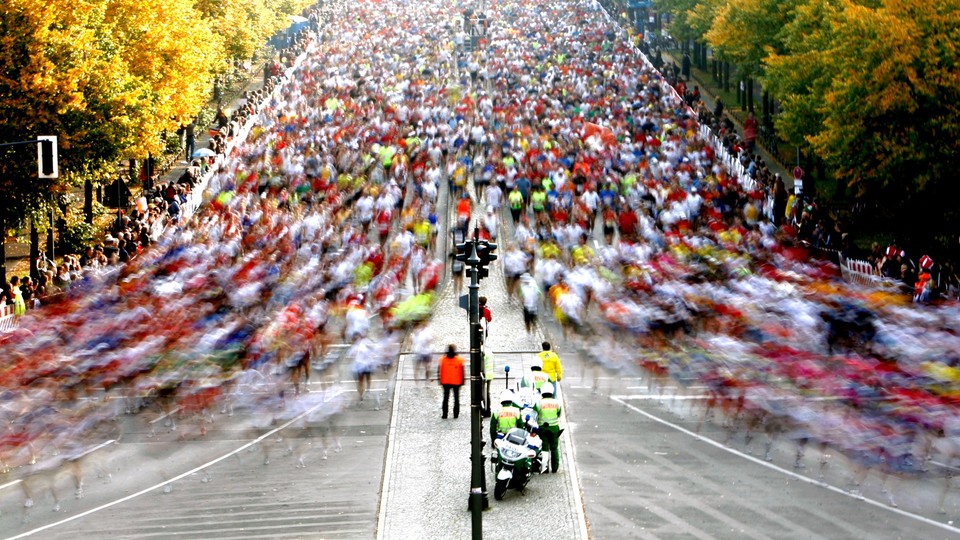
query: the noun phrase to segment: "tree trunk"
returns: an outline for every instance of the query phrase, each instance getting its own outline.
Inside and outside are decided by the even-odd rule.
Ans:
[[[85,222],[89,224],[93,224],[93,186],[91,181],[88,178],[84,183],[84,206]]]
[[[131,158],[128,162],[128,176],[130,182],[135,182],[139,180],[139,175],[138,160]]]
[[[55,228],[55,224],[52,216],[48,216],[50,220],[49,224],[47,237],[46,242],[46,251],[50,260],[55,262],[55,245],[54,240]]]
[[[30,253],[29,257],[30,263],[30,277],[36,282],[39,278],[39,273],[37,265],[37,261],[40,257],[39,244],[39,233],[37,229],[35,221],[31,218],[30,229]]]
[[[837,175],[836,180],[836,188],[834,196],[834,200],[842,200],[846,198],[846,191],[847,187],[846,184],[840,175]]]
[[[6,215],[6,210],[5,205],[0,204],[0,278],[5,284],[6,280],[6,252],[5,248],[6,230],[6,225],[5,221]]]
[[[65,199],[61,199],[56,201],[58,207],[60,211],[60,214],[56,220],[58,229],[65,229],[66,227],[67,203]]]

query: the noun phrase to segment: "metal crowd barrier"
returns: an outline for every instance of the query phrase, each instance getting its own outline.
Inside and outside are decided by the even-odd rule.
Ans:
[[[867,261],[855,259],[851,259],[844,257],[840,253],[839,258],[841,273],[844,280],[853,283],[866,286],[882,286],[886,289],[887,281],[879,273],[875,266]]]
[[[16,327],[16,321],[12,305],[2,305],[0,308],[0,332],[11,330]]]

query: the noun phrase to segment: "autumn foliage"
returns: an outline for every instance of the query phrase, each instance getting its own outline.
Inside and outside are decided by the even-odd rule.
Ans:
[[[287,17],[314,3],[310,0],[6,0],[0,3],[0,142],[30,140],[41,134],[59,136],[61,183],[73,181],[127,157],[140,158],[163,151],[162,133],[176,130],[183,121],[195,115],[211,96],[213,77],[234,59],[249,59],[254,50],[278,30],[290,24]],[[42,203],[53,188],[50,182],[36,179],[35,151],[13,148],[0,157],[0,197],[16,222],[25,209]]]
[[[744,72],[759,75],[762,85],[781,103],[776,125],[780,134],[794,144],[804,146],[825,161],[830,170],[849,188],[849,192],[878,209],[876,215],[894,224],[900,235],[929,240],[935,236],[955,247],[960,228],[960,187],[955,178],[960,162],[960,0],[658,0],[659,9],[681,13],[674,17],[682,31],[708,43],[715,54],[744,68]]]

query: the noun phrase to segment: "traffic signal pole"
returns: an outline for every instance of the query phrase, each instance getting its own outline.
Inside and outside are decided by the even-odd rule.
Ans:
[[[51,178],[59,178],[57,136],[41,136],[33,140],[0,143],[0,147],[31,145],[36,144],[38,151],[38,178],[44,179]],[[0,280],[6,281],[6,251],[0,238]],[[0,205],[0,231],[4,231],[6,227],[6,205]],[[31,265],[35,264],[31,260]]]
[[[466,264],[470,277],[470,284],[468,288],[468,305],[470,336],[471,438],[471,461],[472,465],[471,486],[468,502],[468,506],[472,514],[472,540],[482,540],[482,511],[490,507],[486,489],[484,462],[482,451],[482,414],[483,376],[481,372],[482,358],[482,335],[479,310],[479,280],[488,274],[487,265],[497,257],[493,252],[498,246],[478,239],[479,231],[475,229],[473,239],[456,246],[457,251],[456,258]]]
[[[481,399],[482,391],[482,379],[480,367],[482,362],[480,325],[479,318],[479,281],[478,270],[479,260],[474,240],[469,248],[471,252],[467,262],[471,279],[469,287],[470,366],[471,394],[471,457],[472,469],[469,505],[472,515],[472,539],[482,540],[482,511],[489,507],[485,483],[482,449]]]

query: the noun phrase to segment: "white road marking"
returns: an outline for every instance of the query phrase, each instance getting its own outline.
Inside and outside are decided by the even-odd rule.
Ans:
[[[698,400],[707,399],[711,396],[705,395],[668,396],[663,396],[651,394],[634,394],[630,395],[612,395],[610,399],[619,400],[632,400],[647,401],[658,400],[662,401],[669,400]]]
[[[930,460],[930,463],[939,467],[957,472],[958,471],[960,471],[960,468],[943,463],[934,460]]]
[[[563,407],[561,410],[560,423],[566,427],[564,432],[568,433],[567,444],[563,444],[564,450],[564,459],[571,477],[573,497],[576,508],[579,528],[579,538],[586,540],[590,538],[587,527],[584,504],[582,500],[581,487],[578,471],[576,463],[575,445],[573,441],[573,430],[566,417],[567,402],[564,395],[559,395],[563,400]]]
[[[16,485],[22,482],[22,480],[21,479],[17,479],[15,480],[2,485],[0,485],[0,490]]]
[[[113,439],[106,441],[95,446],[85,451],[78,456],[77,455],[77,459],[88,455],[96,451],[112,444],[116,443],[117,441]]]
[[[76,456],[76,460],[77,459],[84,457],[94,452],[117,442],[115,439],[111,439],[86,450],[78,456]],[[17,479],[0,486],[0,490],[2,490],[22,483],[23,479]]]
[[[825,484],[817,480],[801,475],[734,449],[707,437],[701,435],[642,410],[626,402],[622,396],[612,396],[610,398],[637,413],[663,425],[670,427],[703,442],[757,464],[779,472],[797,480],[826,489],[888,511],[955,533],[960,533],[960,528],[936,521],[871,499],[858,497],[840,488]],[[629,400],[629,396],[624,396]]]
[[[695,395],[678,395],[638,394],[624,394],[620,395],[611,395],[611,399],[626,400],[637,400],[641,401],[650,400],[692,400],[707,399],[711,397],[717,397],[718,399],[722,396],[712,396],[703,394]],[[838,401],[847,399],[847,398],[835,396],[812,396],[803,398],[808,401]],[[769,401],[779,401],[793,399],[788,397],[769,397]],[[864,400],[871,399],[882,399],[880,398],[863,398]],[[626,387],[629,389],[638,387]]]
[[[400,402],[402,379],[398,377],[394,390],[394,397],[390,420],[388,424],[386,458],[384,466],[383,479],[380,494],[378,519],[376,540],[383,540],[384,530],[384,526],[386,522],[386,514],[387,510],[386,499],[390,491],[390,486],[393,464],[393,454],[397,428],[395,419],[398,418],[398,410]],[[401,357],[398,361],[398,366],[402,366],[405,359]]]
[[[171,411],[160,416],[149,422],[151,425],[172,415],[180,411],[180,407],[177,407]]]
[[[170,479],[121,498],[69,517],[20,534],[7,540],[18,540],[73,521],[86,516],[117,505],[155,490],[201,471],[245,450],[250,447],[268,438],[293,424],[325,404],[321,402],[285,423],[253,440],[219,457]]]

